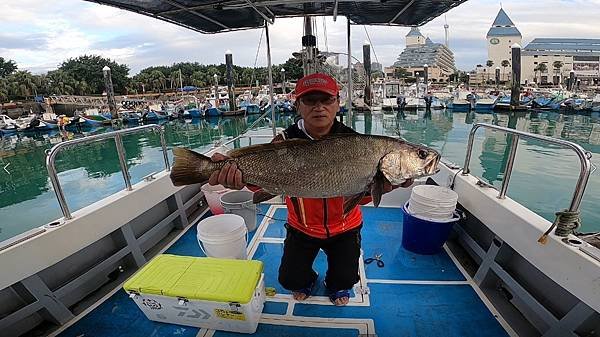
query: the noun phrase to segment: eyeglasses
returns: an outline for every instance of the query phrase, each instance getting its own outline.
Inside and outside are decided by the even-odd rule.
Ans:
[[[330,105],[336,102],[338,97],[334,96],[324,96],[318,95],[320,96],[309,96],[301,97],[300,99],[301,103],[302,103],[307,106],[316,106],[319,102],[323,105]]]

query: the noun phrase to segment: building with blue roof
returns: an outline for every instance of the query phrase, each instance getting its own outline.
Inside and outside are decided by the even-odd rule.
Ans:
[[[598,84],[600,80],[600,39],[560,38],[536,38],[523,48],[522,53],[522,77],[528,78],[541,84],[550,83],[556,84],[564,82],[563,79],[569,76],[570,71],[573,70],[577,78],[583,85],[592,84]],[[541,64],[545,64],[545,67],[540,67]]]
[[[501,65],[504,60],[511,62],[512,57],[511,46],[515,43],[522,44],[522,36],[520,32],[503,8],[501,8],[487,33],[486,37],[488,44],[488,60],[491,60],[493,63],[492,67],[488,71],[492,70],[499,66],[510,75],[510,67],[502,67]]]

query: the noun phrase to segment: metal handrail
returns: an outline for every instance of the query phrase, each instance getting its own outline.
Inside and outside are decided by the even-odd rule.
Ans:
[[[475,133],[481,127],[504,132],[513,135],[510,147],[508,162],[506,164],[504,177],[498,198],[503,199],[505,198],[513,168],[515,158],[520,137],[540,140],[546,142],[559,145],[573,150],[577,155],[580,161],[580,172],[571,203],[568,210],[574,212],[578,210],[591,173],[591,153],[587,151],[577,144],[569,141],[512,129],[485,123],[475,123],[471,130],[469,136],[465,161],[462,172],[463,175],[468,175],[470,171],[469,168],[474,140]]]
[[[47,170],[62,212],[65,219],[72,219],[72,215],[69,209],[61,186],[58,177],[57,171],[55,165],[55,158],[62,149],[80,144],[86,144],[111,138],[114,138],[121,168],[121,170],[127,190],[131,191],[132,187],[128,170],[126,163],[126,156],[122,141],[122,136],[131,134],[147,130],[154,130],[159,132],[161,145],[165,164],[165,170],[170,171],[170,166],[167,153],[167,148],[164,135],[164,127],[157,125],[145,125],[132,128],[124,129],[101,134],[93,135],[67,141],[55,145],[49,150],[47,150],[46,159]]]

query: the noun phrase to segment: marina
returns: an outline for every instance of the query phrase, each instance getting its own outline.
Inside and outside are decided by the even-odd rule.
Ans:
[[[83,55],[63,61],[57,68],[40,75],[21,70],[14,61],[0,57],[0,101],[0,146],[0,331],[3,336],[339,336],[574,337],[595,336],[600,329],[600,184],[596,169],[600,163],[600,45],[597,39],[559,38],[531,37],[501,4],[485,35],[488,59],[465,73],[455,64],[464,51],[454,53],[447,14],[456,13],[467,0],[414,2],[409,0],[330,2],[173,1],[95,0],[85,4],[92,10],[115,8],[142,25],[161,21],[185,30],[218,36],[232,49],[241,49],[236,31],[258,31],[254,67],[237,67],[238,50],[225,50],[224,64],[210,65],[184,61],[168,66],[152,65],[129,77],[129,66],[98,55]],[[405,27],[405,47],[391,67],[381,64],[367,26]],[[273,43],[275,20],[302,20],[301,50]],[[326,18],[343,23],[347,50],[329,49]],[[425,25],[434,21],[444,32],[443,44],[428,35]],[[290,57],[285,63],[273,64],[273,55]],[[356,46],[353,38],[364,32],[365,42]],[[260,54],[267,67],[257,67]]]

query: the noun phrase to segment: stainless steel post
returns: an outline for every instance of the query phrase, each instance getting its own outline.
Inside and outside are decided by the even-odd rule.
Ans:
[[[127,190],[131,192],[132,188],[130,177],[127,166],[126,159],[126,154],[123,145],[122,138],[121,134],[116,134],[114,140],[115,138],[115,143],[118,155],[118,157],[121,168],[122,173]]]
[[[272,127],[273,137],[277,136],[276,127],[276,118],[274,104],[274,89],[273,80],[272,67],[271,58],[270,39],[269,30],[268,28],[269,24],[265,21],[265,31],[266,35],[267,53],[268,68],[269,88],[269,105],[271,110],[272,122]]]
[[[347,99],[346,103],[347,113],[347,123],[351,123],[352,119],[352,94],[353,90],[352,65],[351,37],[351,28],[350,19],[351,18],[347,17],[347,62],[348,66],[347,93]]]
[[[510,179],[512,172],[517,151],[519,138],[519,135],[513,134],[512,137],[512,141],[510,145],[509,155],[505,170],[501,188],[500,193],[498,196],[499,199],[505,199]]]
[[[57,171],[55,165],[55,158],[58,152],[58,151],[47,150],[46,164],[48,173],[50,179],[56,196],[64,218],[68,220],[72,219],[72,215],[68,207],[64,193],[62,188],[58,179]]]

